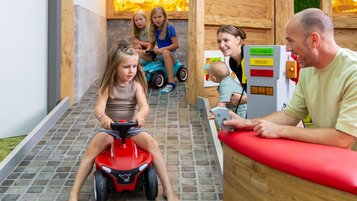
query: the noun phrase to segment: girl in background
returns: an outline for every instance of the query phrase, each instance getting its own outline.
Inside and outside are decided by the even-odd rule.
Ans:
[[[149,31],[149,22],[147,19],[145,12],[143,10],[139,10],[135,12],[132,19],[133,33],[133,38],[134,48],[137,49],[147,49],[150,43],[149,42],[149,37],[148,39]]]
[[[149,106],[146,98],[147,88],[147,84],[144,73],[139,64],[139,56],[133,47],[126,40],[122,40],[109,51],[107,59],[106,68],[101,81],[98,98],[95,109],[95,114],[102,127],[99,131],[93,138],[87,148],[79,167],[69,198],[70,201],[78,201],[80,189],[88,176],[91,172],[93,167],[95,158],[107,148],[111,146],[113,142],[113,136],[120,133],[111,129],[110,124],[120,119],[124,119],[129,121],[133,120],[138,123],[138,127],[134,127],[129,130],[128,134],[138,147],[151,153],[154,160],[154,165],[156,169],[163,188],[163,196],[170,201],[177,201],[179,200],[174,193],[170,183],[164,160],[156,140],[142,128],[145,122],[145,118],[149,112]]]
[[[168,22],[167,15],[165,11],[162,7],[155,7],[151,12],[150,18],[151,22],[150,23],[149,38],[150,44],[147,50],[154,50],[157,55],[156,59],[161,59],[164,61],[165,67],[167,71],[168,77],[168,82],[166,86],[160,90],[160,93],[168,93],[172,91],[176,88],[176,84],[174,82],[174,77],[173,66],[177,58],[176,50],[179,46],[176,34],[175,28],[172,24]],[[152,61],[152,57],[144,51],[139,53],[141,57],[147,61]],[[157,44],[157,47],[154,46]]]

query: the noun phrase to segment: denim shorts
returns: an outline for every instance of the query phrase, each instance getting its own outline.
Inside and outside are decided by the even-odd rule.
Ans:
[[[128,137],[132,137],[140,133],[140,132],[144,132],[144,129],[142,128],[135,127],[131,127],[128,132]],[[120,136],[119,131],[113,130],[109,130],[102,128],[96,133],[103,132],[113,136],[114,137],[119,138]]]
[[[155,60],[159,61],[163,61],[163,57],[162,54],[158,54],[160,55],[157,55]],[[173,54],[174,58],[174,63],[175,63],[177,59],[177,55],[176,50],[170,52]]]

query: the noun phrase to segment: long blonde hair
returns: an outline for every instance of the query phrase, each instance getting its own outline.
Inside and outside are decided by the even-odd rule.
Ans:
[[[147,21],[147,17],[144,10],[137,10],[134,14],[132,18],[133,34],[134,38],[139,38],[139,34],[142,32],[148,31],[149,21],[148,19]],[[138,15],[140,15],[144,17],[146,22],[145,23],[145,28],[142,30],[138,28],[135,24],[134,18]]]
[[[159,38],[160,39],[162,40],[165,39],[167,32],[167,27],[169,24],[168,20],[167,15],[163,7],[159,6],[154,8],[153,8],[150,15],[150,23],[149,40],[152,44],[153,43],[156,41],[155,35],[155,31],[160,28],[161,28],[162,31],[161,32]],[[157,13],[162,13],[164,16],[165,20],[162,26],[163,27],[157,27],[153,22],[152,17]]]
[[[117,69],[120,64],[123,60],[124,56],[128,56],[137,55],[138,57],[138,54],[132,46],[127,40],[121,39],[113,45],[109,52],[107,57],[106,66],[100,85],[100,92],[103,93],[107,90],[108,90],[108,94],[110,98],[113,98],[113,94],[114,88],[117,82],[117,76],[116,78]],[[137,72],[133,80],[137,81],[138,83],[142,85],[142,86],[146,96],[147,93],[147,87],[148,87],[145,74],[142,67],[141,66],[139,60],[138,61],[137,68]]]

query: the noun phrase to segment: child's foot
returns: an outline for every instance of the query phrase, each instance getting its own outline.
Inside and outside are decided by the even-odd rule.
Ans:
[[[168,193],[164,191],[163,194],[163,196],[166,200],[171,201],[180,201],[180,200],[172,191],[169,193]]]
[[[76,193],[70,192],[69,197],[69,201],[78,201],[78,195]]]
[[[166,86],[160,90],[160,93],[168,93],[172,91],[176,88],[176,84],[171,82],[168,82]]]

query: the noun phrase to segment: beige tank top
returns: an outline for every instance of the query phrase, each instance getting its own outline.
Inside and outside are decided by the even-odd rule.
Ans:
[[[114,121],[116,122],[120,120],[126,120],[128,121],[135,120],[133,119],[138,110],[136,97],[135,93],[136,93],[135,81],[131,81],[130,83],[124,86],[115,85],[113,93],[114,97],[113,99],[109,97],[107,101],[105,113]]]

